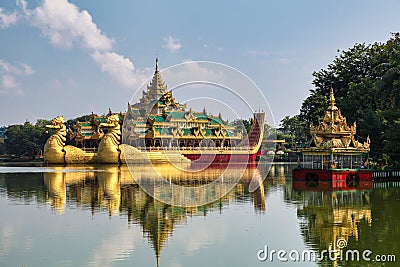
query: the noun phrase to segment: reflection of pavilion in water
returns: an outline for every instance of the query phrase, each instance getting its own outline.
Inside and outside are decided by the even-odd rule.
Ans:
[[[133,178],[126,166],[101,166],[99,171],[91,170],[83,172],[54,172],[44,173],[44,181],[48,191],[48,202],[57,213],[63,213],[66,205],[70,206],[74,203],[81,208],[91,210],[92,214],[106,210],[110,215],[126,215],[129,223],[140,225],[144,234],[155,251],[158,263],[162,248],[169,236],[173,234],[174,225],[186,222],[187,216],[205,216],[216,209],[221,211],[222,207],[234,201],[253,201],[256,211],[264,211],[266,206],[265,200],[264,187],[262,183],[256,191],[249,193],[248,186],[253,175],[262,182],[261,175],[256,168],[246,168],[239,183],[229,192],[226,188],[230,188],[229,179],[235,180],[237,172],[226,170],[224,177],[227,182],[218,184],[218,190],[228,194],[207,205],[191,207],[176,207],[158,201],[148,195],[136,184],[135,179],[153,179],[149,174],[148,166],[136,167]],[[195,186],[199,186],[214,179],[223,172],[225,168],[209,168],[200,172],[186,172],[177,170],[166,165],[156,166],[157,171],[174,183]],[[162,195],[168,188],[156,187],[152,193]]]
[[[358,241],[359,235],[358,224],[362,221],[366,222],[370,227],[372,222],[370,196],[371,191],[365,190],[353,190],[329,191],[313,189],[308,191],[299,191],[285,192],[285,198],[297,203],[299,207],[297,213],[300,223],[301,232],[307,244],[320,252],[323,250],[337,250],[339,255],[340,249],[337,244],[339,239],[344,239],[347,243],[351,237]],[[331,261],[332,266],[338,266],[338,261]]]
[[[285,164],[276,163],[271,165],[268,173],[268,177],[279,178],[283,178],[286,180],[287,177],[290,176],[293,168],[297,167],[297,165],[295,164],[289,164],[285,163]]]

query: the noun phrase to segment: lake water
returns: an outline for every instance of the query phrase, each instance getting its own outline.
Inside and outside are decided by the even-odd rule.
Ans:
[[[249,193],[249,179],[244,178],[224,196],[207,205],[192,207],[171,206],[158,201],[145,193],[136,183],[134,176],[146,177],[146,171],[131,174],[126,167],[111,166],[51,167],[0,167],[0,266],[163,266],[167,267],[190,266],[392,266],[400,266],[394,260],[400,261],[400,184],[396,182],[365,184],[351,190],[336,190],[330,185],[293,184],[290,177],[292,165],[273,165],[267,177],[258,190]],[[169,177],[176,183],[200,183],[202,179],[207,180],[209,173],[204,177],[191,175],[189,180],[170,172]],[[300,257],[311,251],[320,256],[324,250],[332,251],[333,261],[326,254],[311,261]],[[359,250],[360,261],[346,257],[345,252]],[[265,177],[265,173],[250,169],[245,173]],[[272,250],[282,250],[279,258],[277,253],[271,255]],[[164,189],[159,189],[157,194],[162,195]],[[392,261],[384,264],[380,260]]]

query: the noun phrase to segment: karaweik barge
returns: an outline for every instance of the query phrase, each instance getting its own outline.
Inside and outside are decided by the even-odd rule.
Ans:
[[[44,149],[44,160],[49,164],[60,164],[115,163],[119,164],[130,163],[142,163],[150,161],[154,163],[176,162],[217,163],[227,163],[234,162],[243,163],[256,162],[260,153],[264,131],[265,112],[254,112],[253,123],[248,133],[228,121],[223,119],[221,113],[217,116],[208,114],[205,108],[201,112],[197,112],[176,101],[172,94],[172,90],[168,91],[167,86],[162,79],[157,58],[155,71],[151,81],[138,103],[128,105],[127,111],[123,113],[113,113],[110,109],[107,116],[97,116],[93,114],[89,121],[79,122],[71,129],[66,129],[64,117],[60,116],[54,119],[48,127],[54,129],[55,133],[48,139]],[[71,144],[66,146],[67,133],[69,135]]]

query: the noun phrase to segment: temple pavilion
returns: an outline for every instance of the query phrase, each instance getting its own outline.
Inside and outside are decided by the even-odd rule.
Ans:
[[[370,140],[368,136],[365,142],[362,143],[356,140],[356,122],[349,126],[345,118],[341,113],[340,109],[336,106],[333,88],[331,87],[328,107],[323,118],[319,120],[319,125],[315,126],[310,124],[310,132],[312,136],[312,140],[309,147],[300,149],[302,156],[301,168],[295,170],[293,173],[293,179],[300,179],[310,177],[310,172],[306,170],[335,170],[337,175],[339,170],[358,170],[368,168],[368,154],[370,150]]]
[[[82,149],[86,151],[96,151],[98,146],[101,139],[108,130],[102,128],[99,124],[106,122],[107,116],[116,114],[120,117],[121,124],[126,113],[113,113],[110,108],[106,115],[97,115],[92,112],[88,121],[76,121],[75,125],[69,129],[69,134],[70,142],[77,147]]]
[[[132,146],[144,148],[172,148],[177,147],[181,148],[212,147],[220,148],[224,147],[228,148],[237,145],[242,138],[242,133],[237,131],[235,127],[226,120],[223,120],[221,113],[217,116],[209,115],[205,108],[200,113],[187,108],[186,104],[181,104],[173,97],[172,90],[168,91],[167,86],[164,82],[161,76],[158,65],[158,59],[156,59],[155,71],[151,81],[146,90],[142,92],[142,96],[137,104],[128,104],[128,109],[124,121],[123,129],[124,143]]]
[[[139,99],[137,103],[128,103],[127,112],[113,113],[110,109],[107,115],[99,116],[92,113],[91,117],[86,121],[77,121],[74,127],[68,127],[70,142],[86,152],[96,152],[102,138],[110,130],[103,125],[110,115],[118,115],[121,131],[121,144],[132,146],[142,151],[161,152],[165,150],[173,150],[192,160],[198,160],[198,162],[228,162],[232,160],[236,162],[255,162],[260,154],[264,131],[265,113],[260,111],[253,114],[253,123],[248,134],[243,127],[238,127],[223,118],[221,113],[215,116],[207,112],[205,107],[202,111],[195,111],[184,104],[179,103],[173,96],[173,91],[169,90],[162,78],[157,59],[156,60],[154,75]]]

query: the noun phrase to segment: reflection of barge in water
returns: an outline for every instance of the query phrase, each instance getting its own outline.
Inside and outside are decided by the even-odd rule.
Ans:
[[[266,208],[265,190],[258,168],[247,167],[243,170],[244,174],[238,177],[238,172],[233,169],[230,171],[218,166],[208,168],[200,172],[188,173],[184,175],[185,171],[176,168],[168,164],[159,164],[152,170],[150,165],[136,165],[133,176],[126,165],[118,166],[110,165],[101,165],[94,168],[90,166],[52,167],[53,171],[42,173],[46,192],[39,195],[45,199],[46,203],[58,214],[63,214],[66,208],[91,211],[92,217],[101,212],[108,212],[110,216],[119,216],[119,219],[126,218],[129,225],[139,225],[144,237],[148,239],[155,252],[157,263],[159,263],[162,250],[169,238],[173,235],[175,228],[181,224],[192,223],[187,217],[198,216],[206,216],[214,212],[222,213],[231,203],[242,202],[253,203],[255,212],[264,212]],[[154,181],[154,171],[166,178],[170,178],[173,183],[200,187],[208,179],[199,179],[199,173],[206,178],[215,179],[225,172],[226,183],[219,183],[216,189],[222,192],[227,192],[221,198],[201,206],[179,207],[170,205],[159,201],[144,192],[135,182],[139,179],[146,179],[150,183]],[[259,189],[253,192],[249,192],[249,183],[254,177],[261,183]],[[154,194],[162,195],[169,192],[169,188],[157,188]],[[240,178],[240,182],[230,189],[230,181]]]
[[[342,116],[340,111],[336,106],[332,87],[330,93],[330,105],[327,110],[324,117],[316,127],[310,125],[310,132],[313,136],[313,140],[308,148],[299,149],[303,155],[303,160],[298,162],[299,167],[293,170],[292,175],[294,181],[303,181],[309,183],[317,183],[321,181],[335,181],[341,184],[355,184],[367,181],[372,181],[372,172],[368,167],[368,155],[370,148],[370,140],[368,136],[364,143],[360,143],[355,139],[356,133],[356,122],[351,126],[347,125],[346,118]]]
[[[255,181],[259,186],[253,193],[255,206],[261,210],[265,210],[265,199],[262,175],[257,168],[245,165],[227,168],[226,165],[209,167],[202,170],[180,169],[170,164],[156,164],[154,165],[134,165],[129,167],[125,165],[120,166],[114,165],[100,165],[95,168],[90,166],[58,167],[52,167],[52,171],[43,173],[44,182],[49,191],[49,203],[61,214],[64,210],[67,198],[71,198],[73,194],[90,202],[95,196],[99,205],[106,207],[114,214],[119,214],[119,204],[121,200],[121,188],[133,186],[139,190],[139,186],[149,191],[155,199],[161,199],[165,196],[172,193],[174,198],[181,200],[183,202],[177,202],[175,206],[184,206],[187,201],[186,195],[196,198],[197,202],[204,205],[230,194],[233,189],[238,191],[238,186],[248,188],[251,181]],[[71,189],[73,185],[80,185],[90,190],[86,191],[79,190],[75,192]],[[96,185],[96,192],[89,192],[94,185]],[[211,199],[210,194],[217,198]],[[141,189],[143,195],[148,195]],[[198,192],[194,197],[193,191]],[[180,188],[173,188],[178,184]]]
[[[171,164],[155,165],[146,164],[146,165],[129,164],[128,167],[132,176],[136,183],[140,185],[141,189],[158,200],[173,206],[198,206],[213,202],[229,193],[240,182],[249,183],[250,190],[260,191],[263,186],[263,180],[258,168],[244,164],[237,164],[233,165],[227,164],[217,164],[204,168],[200,166],[193,165],[182,168]]]

